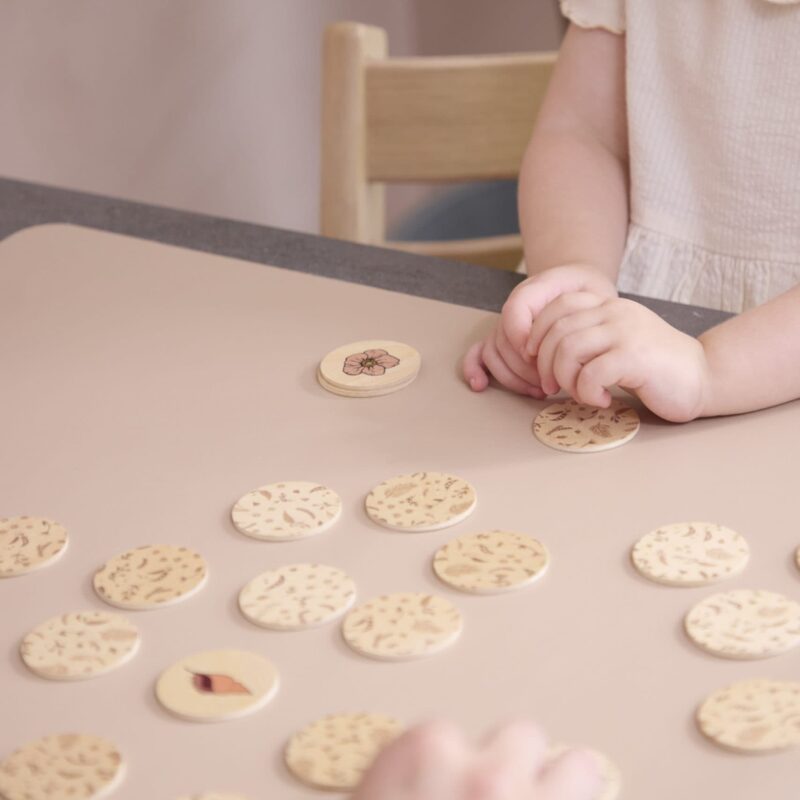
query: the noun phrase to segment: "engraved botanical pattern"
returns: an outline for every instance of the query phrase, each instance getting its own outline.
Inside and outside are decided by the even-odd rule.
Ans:
[[[200,554],[187,548],[168,545],[147,545],[125,552],[108,561],[94,576],[94,588],[101,598],[113,605],[124,608],[137,609],[150,608],[173,603],[188,596],[201,588],[207,579],[208,571],[207,564]]]
[[[343,614],[354,602],[356,591],[355,584],[349,576],[337,568],[318,564],[293,564],[263,573],[245,586],[239,596],[239,605],[243,614],[254,623],[264,627],[282,630],[296,630],[318,626]]]
[[[75,734],[63,734],[45,737],[22,747],[0,763],[0,796],[7,800],[87,800],[107,791],[120,778],[123,767],[122,758],[117,748],[109,742],[94,736]]]
[[[215,721],[235,718],[258,711],[276,695],[279,685],[279,674],[272,662],[260,654],[241,650],[218,650],[197,653],[181,660],[164,670],[156,682],[156,697],[162,706],[177,716],[194,721]]]
[[[102,674],[128,661],[137,651],[140,641],[139,630],[120,614],[100,611],[87,611],[60,615],[48,620],[35,628],[25,636],[20,646],[20,654],[26,665],[34,672],[43,677],[60,680],[71,680],[87,678]]]
[[[335,523],[341,513],[342,507],[341,499],[334,491],[324,486],[310,482],[294,481],[269,484],[245,495],[234,506],[232,512],[233,523],[240,532],[254,538],[279,541],[303,538],[325,530]]]
[[[719,524],[704,522],[688,522],[663,526],[643,536],[635,545],[632,552],[632,561],[640,573],[657,582],[674,585],[697,586],[709,584],[740,573],[748,562],[750,553],[748,544],[741,535]]]
[[[402,729],[400,723],[388,716],[361,713],[328,716],[313,723],[294,735],[287,744],[285,758],[288,767],[295,776],[305,783],[318,788],[328,789],[349,790],[354,788],[382,748],[399,735]]]
[[[372,339],[348,343],[329,352],[320,362],[318,372],[321,384],[332,391],[344,390],[346,397],[352,391],[355,396],[376,396],[379,391],[385,392],[401,388],[411,382],[420,370],[421,356],[416,349],[405,343],[386,340]]]
[[[724,657],[742,659],[766,657],[783,653],[800,644],[800,605],[784,596],[773,592],[752,590],[737,590],[729,592],[716,594],[698,603],[686,616],[685,627],[690,638],[705,650]]]
[[[399,593],[377,597],[350,612],[343,622],[343,635],[347,643],[355,650],[364,655],[378,659],[399,660],[415,658],[435,653],[449,645],[458,638],[463,626],[462,613],[449,601],[439,596],[419,593]]]
[[[712,694],[698,710],[697,719],[702,732],[709,738],[724,747],[745,752],[770,752],[800,745],[800,683],[784,681],[762,680],[750,680],[740,682]]]
[[[68,541],[67,531],[61,525],[50,520],[36,517],[20,516],[0,519],[0,577],[8,577],[23,574],[37,569],[58,558],[66,548]]]
[[[545,573],[549,558],[546,548],[537,540],[529,536],[507,531],[497,531],[485,532],[459,537],[447,543],[436,554],[433,561],[434,571],[442,581],[462,591],[480,593],[493,593],[506,591],[529,584]]]
[[[192,686],[196,691],[205,694],[214,694],[218,695],[233,694],[244,694],[251,695],[252,693],[247,687],[237,680],[229,675],[219,674],[212,674],[200,672],[192,672],[188,670]]]
[[[461,521],[472,512],[476,503],[476,494],[474,488],[464,480],[454,476],[437,472],[419,472],[411,474],[398,476],[382,483],[373,489],[367,497],[365,505],[367,513],[372,520],[391,529],[406,531],[424,531],[440,529]]]
[[[540,441],[556,449],[575,452],[589,452],[606,450],[624,444],[634,436],[639,428],[639,417],[637,411],[615,397],[608,409],[603,409],[581,404],[573,400],[562,401],[549,406],[539,413],[533,422],[533,432]]]
[[[345,374],[352,376],[363,374],[376,377],[384,375],[387,369],[395,368],[400,363],[400,359],[392,355],[383,349],[370,349],[363,352],[351,354],[345,358],[342,369]]]

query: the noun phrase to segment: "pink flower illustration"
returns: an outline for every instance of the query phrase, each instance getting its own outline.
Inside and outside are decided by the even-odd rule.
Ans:
[[[343,372],[348,375],[366,374],[372,376],[379,376],[384,374],[386,370],[395,367],[400,363],[399,359],[393,356],[383,349],[375,349],[350,355],[344,360]]]

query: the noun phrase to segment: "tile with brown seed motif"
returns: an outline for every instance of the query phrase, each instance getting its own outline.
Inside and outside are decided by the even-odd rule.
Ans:
[[[383,482],[370,491],[365,502],[366,512],[373,521],[389,529],[407,532],[421,532],[438,530],[457,524],[471,514],[477,501],[475,489],[467,481],[455,476],[439,472],[418,472],[410,474],[400,475]]]
[[[724,748],[740,752],[774,752],[800,745],[800,683],[796,682],[757,679],[739,682],[713,693],[700,707],[697,712],[698,725],[705,736]]]
[[[434,573],[445,583],[464,592],[483,594],[501,593],[524,587],[540,579],[545,573],[549,564],[549,554],[545,546],[533,537],[509,531],[493,530],[459,537],[450,541],[437,551],[433,560]]]
[[[102,611],[83,611],[56,616],[38,625],[23,638],[20,647],[21,658],[28,668],[42,677],[55,680],[78,680],[98,676],[123,665],[133,658],[139,647],[141,638],[138,628],[119,614]]]
[[[750,557],[750,550],[746,540],[738,533],[722,525],[706,522],[689,522],[664,525],[644,535],[634,545],[631,555],[633,564],[642,575],[656,582],[676,586],[698,586],[707,585],[737,575],[745,569]]]
[[[685,628],[688,636],[701,648],[715,655],[733,659],[753,659],[779,655],[800,645],[800,604],[778,593],[768,591],[743,589],[713,595],[696,604],[685,617]]]
[[[545,408],[536,417],[533,424],[533,432],[537,439],[551,448],[569,452],[585,453],[605,451],[623,445],[635,436],[640,426],[639,416],[636,410],[621,400],[613,398],[609,408],[603,409],[579,403],[573,400],[560,401]]]
[[[313,787],[325,789],[348,790],[355,788],[380,751],[401,733],[403,727],[395,719],[381,714],[358,713],[331,715],[315,721],[291,737],[285,749],[285,761],[290,771],[302,782]]]
[[[289,541],[303,538],[325,531],[335,524],[342,512],[342,501],[336,492],[320,484],[304,481],[286,481],[265,485],[241,497],[233,507],[231,515],[235,527],[242,533],[252,538],[275,541]]]
[[[39,517],[19,516],[0,519],[0,577],[11,577],[28,573],[53,563],[62,556],[68,546],[68,535],[66,529],[58,523]]]
[[[463,626],[463,619],[459,610],[448,600],[440,596],[421,593],[398,593],[375,597],[347,614],[342,625],[343,638],[351,648],[363,655],[382,660],[407,660],[431,655],[451,645],[460,636]]]
[[[179,717],[192,721],[214,721],[232,719],[253,713],[264,707],[278,692],[279,676],[276,667],[265,657],[251,652],[235,650],[220,650],[198,653],[183,659],[162,672],[156,684],[156,697],[164,708]]]
[[[262,573],[247,584],[239,594],[239,606],[244,616],[252,622],[263,627],[278,630],[299,630],[316,627],[338,618],[350,608],[356,597],[356,586],[352,579],[340,569],[320,564],[292,564]]]
[[[147,545],[130,550],[112,558],[94,574],[93,583],[96,592],[106,602],[119,608],[135,610],[146,610],[174,604],[190,597],[204,586],[208,578],[208,567],[204,558],[198,553],[185,547],[169,545]]]
[[[125,765],[121,754],[117,747],[104,739],[92,735],[68,733],[48,736],[24,745],[0,762],[0,796],[7,800],[96,800],[113,792],[124,779]]]

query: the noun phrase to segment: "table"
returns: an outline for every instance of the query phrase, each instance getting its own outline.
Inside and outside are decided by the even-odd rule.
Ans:
[[[629,564],[628,550],[639,535],[665,522],[701,517],[728,524],[747,536],[754,554],[747,572],[717,588],[767,588],[797,596],[800,578],[789,557],[800,539],[793,523],[795,477],[780,456],[800,446],[797,403],[742,417],[669,425],[646,415],[637,439],[616,451],[584,456],[551,451],[534,441],[529,426],[539,403],[496,390],[475,396],[462,386],[455,367],[464,345],[493,319],[479,308],[419,298],[448,288],[436,271],[461,268],[283,232],[251,230],[263,261],[328,264],[324,255],[373,281],[403,280],[394,258],[418,270],[401,293],[66,226],[53,225],[19,233],[0,244],[0,367],[7,387],[0,400],[0,508],[3,514],[38,513],[64,521],[74,538],[64,560],[43,571],[0,583],[0,637],[7,657],[0,663],[0,685],[6,687],[0,754],[49,731],[78,728],[118,742],[130,760],[130,775],[115,798],[170,797],[212,789],[298,800],[321,796],[296,784],[281,766],[280,750],[288,734],[321,714],[362,709],[387,712],[407,722],[438,715],[453,718],[474,735],[509,715],[540,718],[556,739],[586,743],[608,752],[623,769],[627,797],[743,800],[757,796],[786,800],[796,795],[797,753],[747,759],[722,752],[694,730],[693,709],[711,691],[745,677],[797,678],[797,652],[763,662],[727,662],[702,653],[685,640],[679,625],[686,610],[713,590],[658,587],[639,577]],[[436,591],[458,604],[466,620],[464,635],[451,649],[429,659],[399,664],[372,662],[348,651],[335,624],[309,632],[281,634],[257,629],[241,617],[234,602],[239,588],[262,569],[307,558],[344,567],[357,581],[361,601],[384,591]],[[170,608],[126,615],[144,631],[143,651],[126,667],[96,680],[72,684],[48,683],[27,672],[15,655],[18,639],[35,624],[65,609],[104,608],[91,589],[91,574],[105,559],[130,546],[162,541],[195,546],[211,563],[210,583],[196,597]],[[248,718],[214,725],[185,723],[166,715],[152,696],[159,671],[192,651],[239,646],[268,655],[282,671],[282,691],[267,709]],[[458,534],[500,526],[533,534],[548,544],[554,559],[548,575],[527,591],[494,597],[471,597],[440,586],[429,567],[434,550]],[[394,474],[426,468],[450,470],[474,483],[479,507],[467,521],[438,533],[404,535],[377,528],[362,514],[363,497],[373,484]],[[229,524],[229,507],[242,493],[271,480],[306,477],[332,485],[345,500],[344,518],[328,533],[299,542],[272,545],[243,538]],[[315,361],[331,346],[377,334],[419,345],[424,369],[412,387],[377,400],[349,400],[324,393],[314,382]],[[24,186],[14,195],[39,197],[33,217],[125,225],[127,205],[89,197],[92,213],[68,211],[70,195]],[[154,239],[177,235],[157,209],[142,211]],[[466,271],[462,293],[496,279],[478,268]],[[237,223],[224,235],[228,247],[238,246]]]
[[[24,182],[0,178],[0,240],[19,229],[50,222],[67,222],[193,249],[315,274],[384,289],[490,311],[498,311],[511,290],[521,279],[520,275],[473,265],[460,264],[258,225]],[[650,299],[637,298],[680,330],[695,335],[727,318],[724,312]]]

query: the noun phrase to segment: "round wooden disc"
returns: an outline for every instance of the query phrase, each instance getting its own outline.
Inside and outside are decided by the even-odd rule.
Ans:
[[[302,782],[316,788],[340,790],[350,790],[355,788],[382,748],[399,735],[402,729],[400,723],[385,715],[359,713],[332,715],[316,721],[292,736],[285,749],[285,761],[290,771]]]
[[[373,521],[389,529],[410,532],[421,532],[439,530],[456,524],[471,514],[477,501],[475,489],[465,480],[448,474],[437,472],[418,472],[392,478],[381,483],[370,492],[365,501],[366,512]]]
[[[10,577],[25,574],[49,565],[62,556],[66,549],[68,542],[67,531],[59,524],[50,520],[37,517],[19,516],[17,517],[0,519],[0,577]]]
[[[353,391],[371,391],[392,386],[404,385],[414,378],[420,369],[421,357],[417,350],[410,346],[399,342],[382,340],[363,340],[338,347],[323,358],[319,367],[319,373],[326,383],[335,388]]]
[[[690,522],[665,525],[645,535],[635,544],[631,555],[634,566],[644,576],[658,583],[677,586],[698,586],[707,585],[738,574],[746,567],[750,555],[749,546],[743,537],[734,531],[721,525],[705,522]]]
[[[317,483],[305,481],[284,481],[263,486],[241,497],[232,508],[231,518],[238,531],[252,538],[273,541],[289,541],[308,537],[327,530],[335,524],[342,512],[342,501],[336,492]]]
[[[21,642],[20,655],[27,667],[42,677],[54,680],[79,680],[98,676],[125,664],[134,657],[139,647],[141,639],[138,629],[120,614],[102,611],[85,611],[60,615],[43,622],[28,633]]]
[[[247,715],[264,707],[277,693],[279,682],[278,671],[269,660],[260,655],[244,651],[232,650],[222,650],[199,653],[183,659],[164,671],[159,678],[156,687],[156,697],[163,706],[178,717],[193,721],[213,721],[231,719]]]
[[[434,573],[445,583],[464,592],[482,594],[492,594],[510,591],[524,587],[538,580],[546,572],[549,562],[549,554],[544,545],[532,537],[512,532],[497,530],[462,536],[452,540],[438,550],[433,559]]]
[[[96,592],[107,603],[123,609],[146,610],[174,604],[190,597],[204,587],[208,577],[208,565],[200,554],[185,547],[169,545],[146,545],[125,552],[111,559],[94,574],[93,583]]]
[[[757,679],[741,681],[714,693],[699,707],[697,714],[698,724],[704,735],[722,747],[740,752],[773,752],[800,745],[800,683],[794,682]]]
[[[56,800],[62,798],[73,800],[96,800],[113,792],[124,778],[125,766],[120,750],[110,742],[92,735],[68,733],[48,736],[24,745],[0,763],[0,795],[6,800]]]
[[[781,594],[768,591],[742,589],[713,595],[696,604],[685,617],[685,628],[688,635],[699,647],[715,655],[733,659],[758,659],[781,654],[800,645],[800,605]]]
[[[327,381],[318,370],[317,375],[317,379],[320,386],[330,393],[343,397],[350,398],[373,398],[392,394],[405,388],[415,380],[416,374],[407,380],[400,383],[381,386],[375,388],[359,390],[347,389],[335,386]]]
[[[585,453],[604,451],[623,445],[634,437],[638,431],[640,423],[638,413],[623,401],[615,398],[607,409],[580,404],[573,400],[566,400],[550,405],[539,413],[533,422],[533,432],[537,439],[551,448],[569,452]]]
[[[460,636],[463,626],[463,618],[458,609],[448,600],[439,596],[420,593],[397,593],[377,597],[350,611],[343,622],[342,631],[345,640],[350,647],[363,655],[380,660],[404,660],[424,657],[439,652],[452,644]]]
[[[317,627],[341,616],[353,605],[356,593],[355,583],[347,574],[336,568],[319,564],[292,564],[262,573],[251,581],[241,590],[238,603],[242,614],[252,622],[266,628],[278,630],[300,630]]]

